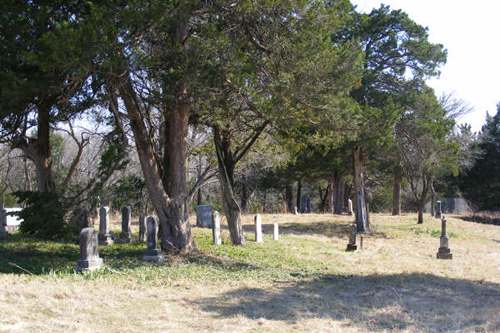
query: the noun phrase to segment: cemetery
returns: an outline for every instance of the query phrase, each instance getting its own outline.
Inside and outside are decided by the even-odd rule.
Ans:
[[[235,0],[34,1],[0,0],[0,299],[0,333],[35,332],[340,332],[344,333],[387,332],[500,333],[500,104],[495,86],[498,80],[495,35],[499,4],[464,5],[463,1],[426,3],[395,0],[275,1]],[[461,13],[459,24],[451,10]]]

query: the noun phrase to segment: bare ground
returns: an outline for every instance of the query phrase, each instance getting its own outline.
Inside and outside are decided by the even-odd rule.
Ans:
[[[416,226],[416,216],[393,217],[378,215],[373,216],[374,234],[364,237],[364,249],[354,253],[345,252],[349,217],[334,217],[326,215],[264,215],[265,232],[271,231],[271,222],[279,222],[282,236],[278,247],[270,246],[270,237],[262,245],[252,244],[251,216],[245,217],[250,247],[262,247],[269,258],[280,255],[285,251],[287,256],[307,265],[291,272],[292,278],[246,278],[221,280],[208,273],[204,279],[191,279],[187,269],[186,274],[163,283],[118,270],[111,274],[94,277],[75,275],[59,275],[0,274],[0,332],[289,332],[500,332],[500,230],[498,226],[469,223],[453,218],[449,219],[450,244],[454,257],[452,261],[436,260],[435,256],[439,243],[439,223],[429,217],[423,226]],[[255,258],[256,268],[266,262]],[[316,273],[307,275],[308,263]],[[194,230],[200,234],[206,230]]]

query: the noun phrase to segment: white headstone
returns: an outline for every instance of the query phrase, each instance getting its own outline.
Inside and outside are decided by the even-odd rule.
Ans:
[[[348,199],[348,213],[349,215],[353,215],[353,203],[351,199]]]
[[[254,219],[255,225],[255,240],[258,244],[259,243],[263,242],[262,229],[262,222],[260,214],[257,214]]]
[[[222,244],[221,231],[221,217],[219,213],[220,212],[214,211],[213,214],[212,228],[213,242],[214,245],[219,246]]]
[[[273,234],[273,240],[275,240],[275,241],[279,239],[279,227],[278,223],[274,223]]]

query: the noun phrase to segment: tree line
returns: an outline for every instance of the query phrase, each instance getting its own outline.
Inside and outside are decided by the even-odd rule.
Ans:
[[[302,190],[315,191],[320,210],[344,213],[346,197],[353,197],[358,232],[369,231],[369,211],[385,208],[384,189],[392,188],[392,214],[401,214],[401,192],[410,194],[409,202],[419,211],[418,220],[422,224],[424,207],[430,196],[467,186],[464,176],[474,172],[473,162],[485,149],[467,127],[456,128],[456,119],[469,108],[453,96],[437,97],[425,81],[438,75],[447,55],[444,45],[429,42],[427,29],[414,22],[406,13],[383,5],[367,14],[358,12],[349,1],[143,1],[6,1],[2,2],[0,80],[0,140],[5,153],[1,164],[4,175],[20,174],[15,183],[4,177],[1,192],[14,194],[25,207],[23,218],[32,224],[24,231],[46,237],[61,237],[75,209],[84,205],[94,208],[106,201],[136,203],[140,210],[153,210],[160,222],[162,250],[188,254],[195,247],[188,219],[193,202],[202,203],[209,194],[214,202],[220,202],[226,217],[233,245],[245,244],[241,215],[259,200],[261,209],[274,202],[290,212],[301,205]],[[479,153],[469,153],[474,145]]]

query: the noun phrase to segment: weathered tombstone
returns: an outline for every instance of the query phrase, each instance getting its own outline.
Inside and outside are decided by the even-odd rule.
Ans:
[[[212,226],[212,206],[208,205],[198,205],[196,209],[196,226],[206,228],[211,228]]]
[[[435,216],[437,219],[441,219],[442,215],[442,202],[440,201],[436,201],[436,211]]]
[[[218,246],[222,244],[221,231],[221,217],[218,211],[214,211],[213,214],[212,230],[213,240],[213,244],[217,246]]]
[[[120,240],[123,242],[127,243],[131,241],[131,236],[132,238],[131,231],[131,225],[130,227],[131,219],[131,208],[130,206],[126,206],[124,207],[123,207],[121,212],[122,214],[121,229]]]
[[[146,242],[147,240],[147,235],[146,231],[147,229],[146,224],[146,220],[145,215],[141,213],[139,216],[139,242]]]
[[[144,260],[149,262],[160,263],[165,260],[164,256],[158,248],[157,243],[157,238],[158,226],[156,220],[153,216],[149,216],[146,218],[147,230],[147,250],[143,257]]]
[[[257,214],[254,219],[255,225],[255,240],[258,244],[259,243],[263,242],[262,231],[262,222],[260,214]]]
[[[7,229],[6,231],[7,223],[7,212],[2,206],[0,209],[0,240],[6,239],[7,237]]]
[[[448,240],[446,226],[447,221],[446,220],[445,216],[442,216],[441,221],[441,229],[440,246],[437,253],[437,258],[440,259],[452,259],[452,254],[448,246]]]
[[[273,240],[279,240],[279,227],[278,223],[274,223],[273,230]]]
[[[297,215],[299,214],[297,206],[295,206],[294,209],[294,214]]]
[[[109,229],[109,207],[104,207],[104,206],[99,209],[99,232],[98,239],[99,245],[109,245],[113,244],[113,239]]]
[[[351,227],[349,238],[349,242],[347,246],[346,251],[351,252],[351,251],[355,251],[357,250],[356,239],[357,232],[357,228],[355,224],[354,223]]]
[[[103,261],[99,256],[98,251],[98,236],[96,231],[93,228],[89,227],[81,230],[79,239],[80,249],[80,258],[77,263],[76,271],[81,272],[89,271],[93,271],[98,269],[102,267]]]
[[[348,213],[349,215],[353,215],[353,203],[351,199],[348,199]]]

